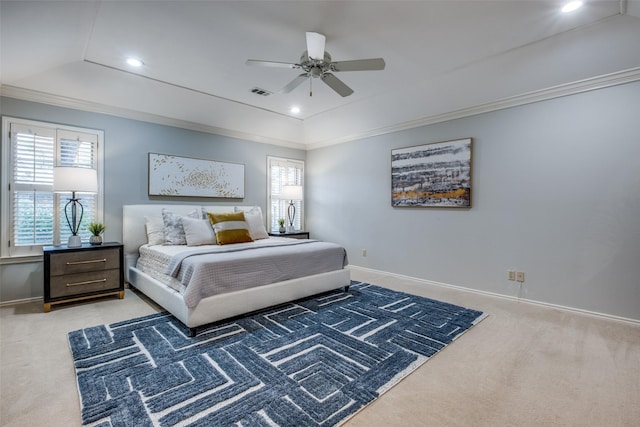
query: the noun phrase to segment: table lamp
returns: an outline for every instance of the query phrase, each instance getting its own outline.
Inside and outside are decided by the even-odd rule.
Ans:
[[[303,200],[303,187],[298,185],[290,185],[286,186],[283,186],[280,194],[280,198],[286,200],[290,201],[287,212],[289,223],[289,228],[291,232],[293,229],[293,225],[296,211],[294,201]]]
[[[83,216],[83,207],[79,200],[76,196],[76,192],[93,193],[97,193],[98,189],[97,178],[97,171],[93,169],[78,167],[54,167],[54,182],[53,186],[54,192],[71,192],[72,196],[64,208],[65,216],[72,234],[69,238],[67,247],[78,247],[82,246],[81,238],[78,234],[78,230]],[[69,206],[71,211],[71,220],[69,217]],[[79,218],[78,215],[78,207],[79,209]]]

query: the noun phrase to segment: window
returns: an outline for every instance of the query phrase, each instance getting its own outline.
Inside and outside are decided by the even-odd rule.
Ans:
[[[85,212],[78,232],[84,242],[88,241],[90,233],[86,230],[89,223],[102,220],[102,172],[101,155],[103,132],[99,131],[62,126],[49,123],[29,121],[4,117],[3,121],[2,156],[3,175],[2,198],[2,257],[41,255],[41,246],[65,243],[71,233],[64,211],[71,193],[53,193],[53,166],[66,166],[92,168],[98,171],[98,194],[76,194],[81,200]]]
[[[299,160],[286,159],[282,158],[268,157],[268,201],[269,211],[267,214],[268,227],[272,230],[278,230],[278,218],[284,218],[288,225],[287,211],[291,201],[280,198],[283,186],[290,185],[295,185],[302,186],[304,195],[304,162]],[[304,230],[304,204],[303,200],[294,200],[295,214],[293,228],[296,230]]]

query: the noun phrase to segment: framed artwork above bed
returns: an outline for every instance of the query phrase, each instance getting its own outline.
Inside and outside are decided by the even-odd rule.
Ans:
[[[428,207],[471,208],[471,194],[472,138],[454,140],[396,149],[391,150],[391,159],[392,207]]]
[[[149,153],[148,161],[148,195],[153,196],[174,196],[197,197],[233,198],[244,198],[244,165],[240,164],[154,153]]]

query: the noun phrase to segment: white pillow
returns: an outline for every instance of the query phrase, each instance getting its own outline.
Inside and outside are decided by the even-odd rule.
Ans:
[[[151,245],[161,245],[165,243],[164,223],[163,218],[159,217],[145,217],[145,222],[148,244]]]
[[[209,220],[207,219],[198,219],[187,217],[182,217],[182,221],[186,239],[187,246],[212,245],[217,244],[216,236]]]
[[[253,240],[264,239],[269,237],[265,227],[261,209],[259,206],[255,206],[247,210],[246,208],[239,207],[235,207],[235,212],[244,212],[245,220],[248,223],[250,236]]]

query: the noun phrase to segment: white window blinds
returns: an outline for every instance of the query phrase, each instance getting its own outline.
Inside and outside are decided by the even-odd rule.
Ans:
[[[54,215],[53,175],[55,138],[55,130],[12,123],[10,128],[12,155],[12,183],[10,192],[12,244],[18,246],[45,244],[52,244],[55,220]]]
[[[270,157],[268,157],[269,185],[269,203],[268,224],[272,230],[278,230],[278,219],[282,218],[288,223],[288,218],[287,213],[290,202],[290,200],[281,199],[282,187],[289,185],[296,185],[304,187],[304,162],[299,160]],[[294,200],[295,214],[293,228],[296,230],[304,230],[304,200]]]

